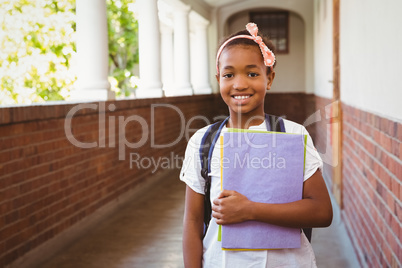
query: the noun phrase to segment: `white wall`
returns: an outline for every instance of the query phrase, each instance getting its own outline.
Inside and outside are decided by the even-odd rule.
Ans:
[[[238,31],[244,30],[246,29],[245,26],[249,21],[250,23],[249,14],[250,10],[246,10],[241,12],[240,12],[233,15],[228,21],[228,31],[225,31],[224,35],[226,36],[234,33]]]
[[[272,87],[271,92],[307,92],[306,86],[306,82],[305,37],[305,27],[304,22],[301,17],[291,12],[289,15],[289,54],[277,54],[276,56],[278,61],[275,68],[276,76]]]
[[[329,81],[333,81],[333,41],[332,37],[333,33],[332,28],[333,24],[332,7],[332,0],[315,0],[314,7],[315,11],[314,18],[314,45],[315,49],[314,52],[314,93],[319,96],[331,99],[333,94],[333,83]]]
[[[341,35],[340,39],[341,91],[341,100],[345,103],[363,110],[371,112],[394,119],[402,120],[402,85],[401,81],[402,73],[402,18],[401,14],[402,8],[402,0],[388,0],[384,1],[372,0],[355,0],[353,1],[341,1],[340,11],[341,17],[340,31]]]

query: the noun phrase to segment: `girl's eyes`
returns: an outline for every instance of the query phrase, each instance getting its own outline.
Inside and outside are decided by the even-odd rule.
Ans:
[[[252,73],[247,74],[251,77],[256,77],[259,75],[256,73],[250,72]]]
[[[226,78],[232,78],[233,76],[233,74],[224,74],[223,77]]]
[[[256,73],[252,72],[247,74],[249,75],[247,76],[251,77],[255,77],[260,76]],[[235,75],[231,74],[223,74],[223,77],[226,78],[231,78]]]

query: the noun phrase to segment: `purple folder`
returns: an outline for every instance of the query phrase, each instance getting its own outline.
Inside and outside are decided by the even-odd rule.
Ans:
[[[228,132],[223,134],[222,183],[222,188],[228,190],[234,190],[244,195],[251,201],[267,203],[285,203],[300,200],[302,197],[305,150],[305,135],[278,133],[243,131],[245,132]],[[265,249],[300,248],[300,229],[283,227],[255,221],[247,221],[237,224],[223,225],[221,234],[222,248],[227,249]]]

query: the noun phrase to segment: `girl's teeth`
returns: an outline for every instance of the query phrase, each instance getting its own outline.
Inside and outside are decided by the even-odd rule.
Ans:
[[[234,96],[235,99],[246,99],[250,97],[251,96]]]

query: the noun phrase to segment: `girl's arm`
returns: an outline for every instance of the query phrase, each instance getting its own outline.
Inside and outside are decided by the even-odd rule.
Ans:
[[[197,193],[187,186],[186,188],[185,209],[183,227],[183,251],[184,261],[185,267],[202,267],[203,243],[202,245],[203,235],[204,203],[204,195]]]
[[[301,200],[289,203],[279,204],[270,204],[253,202],[249,200],[243,195],[237,192],[224,190],[214,202],[212,215],[220,225],[229,224],[251,220],[260,221],[281,226],[298,228],[309,227],[326,227],[330,225],[332,221],[332,207],[330,198],[324,181],[320,171],[316,171],[311,177],[304,182],[303,187],[303,196]]]

